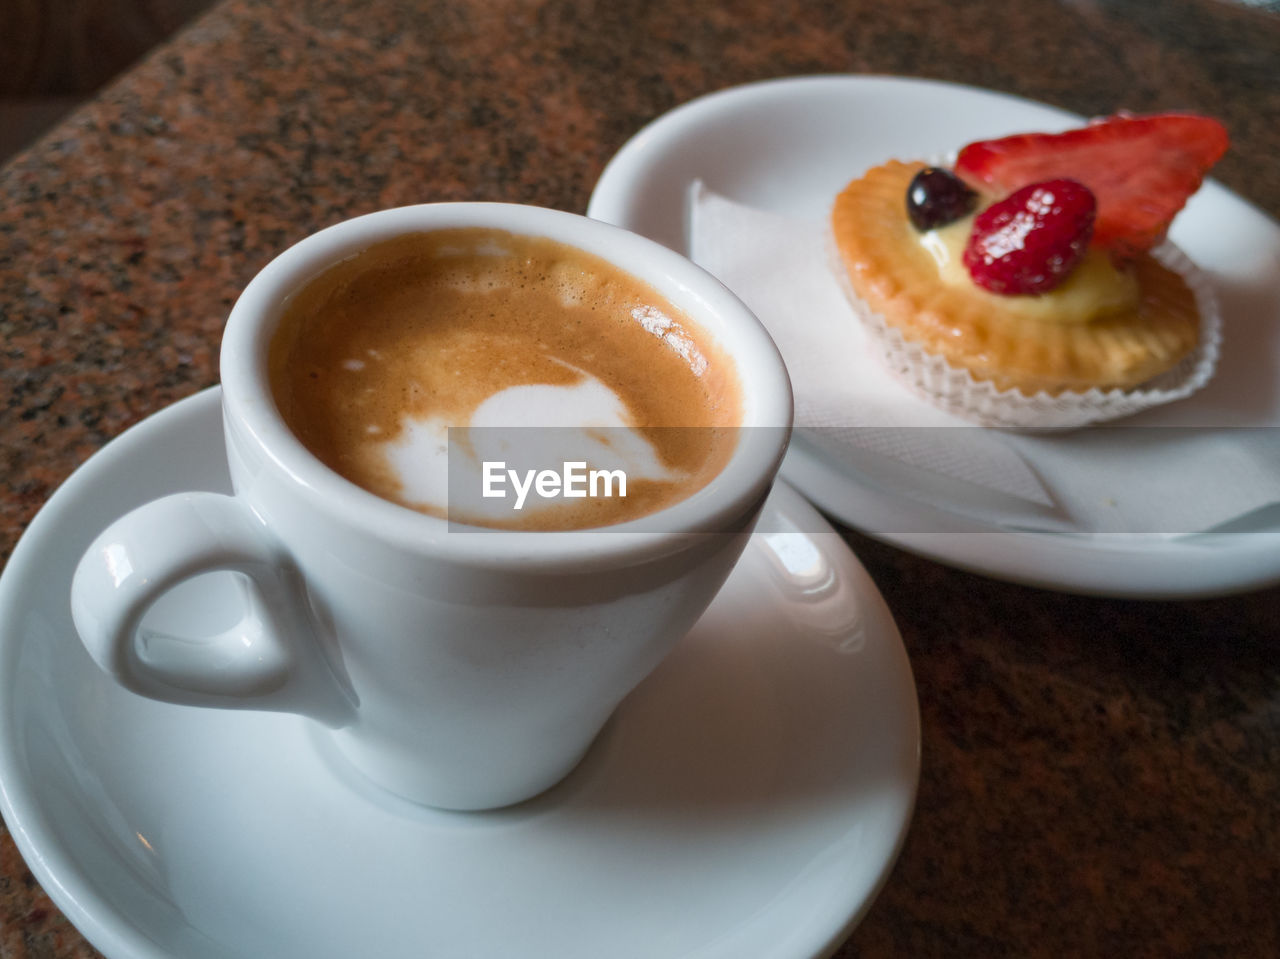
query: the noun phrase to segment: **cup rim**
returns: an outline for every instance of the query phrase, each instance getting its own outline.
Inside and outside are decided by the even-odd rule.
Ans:
[[[286,476],[307,505],[342,524],[414,553],[430,553],[473,566],[561,568],[614,559],[618,565],[675,551],[689,535],[723,532],[744,526],[771,486],[788,444],[793,415],[792,392],[786,368],[773,340],[755,315],[717,279],[684,257],[657,242],[602,221],[548,208],[493,202],[441,202],[394,208],[366,214],[320,230],[281,252],[251,280],[233,306],[222,340],[220,362],[227,427],[249,437],[263,458]],[[312,454],[286,426],[269,387],[268,356],[271,338],[287,297],[336,262],[379,242],[399,235],[462,227],[485,227],[553,239],[601,257],[651,285],[695,319],[735,363],[742,388],[744,411],[737,446],[724,467],[703,488],[654,513],[611,526],[559,531],[525,531],[471,527],[461,531],[450,520],[422,513],[373,494],[338,474]]]

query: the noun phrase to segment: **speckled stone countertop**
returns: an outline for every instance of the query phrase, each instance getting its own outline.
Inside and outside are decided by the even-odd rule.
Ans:
[[[0,423],[0,561],[49,495],[83,460],[133,422],[217,381],[216,348],[229,307],[246,281],[281,248],[324,225],[376,208],[428,200],[515,200],[582,212],[606,160],[645,122],[701,93],[756,79],[810,73],[888,73],[959,81],[1039,99],[1086,115],[1185,107],[1221,116],[1234,144],[1214,175],[1274,217],[1280,209],[1280,15],[1215,0],[998,0],[988,3],[761,0],[699,4],[658,0],[360,0],[228,0],[0,170],[0,319],[4,416]],[[837,956],[1280,956],[1280,589],[1225,599],[1158,603],[1073,597],[992,581],[939,565],[845,531],[896,615],[916,673],[923,724],[923,770],[913,828],[887,886]],[[0,958],[97,956],[40,889],[6,833],[0,840]]]

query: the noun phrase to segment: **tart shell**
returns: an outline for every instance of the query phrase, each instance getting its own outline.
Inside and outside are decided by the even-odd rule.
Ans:
[[[837,198],[830,218],[837,271],[894,373],[939,406],[979,423],[1012,426],[1072,426],[1121,416],[1187,395],[1208,380],[1216,363],[1219,335],[1218,309],[1208,284],[1181,252],[1167,243],[1131,262],[1141,295],[1134,309],[1084,323],[1036,322],[1008,315],[1000,296],[981,289],[948,285],[939,279],[937,266],[905,214],[905,194],[912,177],[926,164],[890,161],[849,184]]]

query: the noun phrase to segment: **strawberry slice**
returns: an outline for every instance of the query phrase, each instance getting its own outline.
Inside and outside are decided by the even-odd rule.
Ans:
[[[1218,120],[1198,115],[1172,113],[1143,116],[1119,114],[1061,134],[1023,134],[969,144],[960,151],[955,168],[958,176],[979,189],[1002,196],[1036,182],[1066,177],[1082,182],[1095,194],[1098,206],[1092,241],[1122,258],[1144,251],[1162,240],[1172,220],[1228,147],[1228,133]]]

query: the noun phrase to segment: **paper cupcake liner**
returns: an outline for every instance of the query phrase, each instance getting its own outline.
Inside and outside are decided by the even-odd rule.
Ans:
[[[1140,411],[1187,397],[1204,386],[1213,376],[1221,350],[1221,317],[1217,299],[1207,278],[1178,247],[1167,241],[1150,250],[1152,257],[1182,277],[1193,293],[1200,318],[1199,344],[1173,368],[1135,388],[1027,394],[1015,389],[1002,390],[909,341],[857,295],[831,239],[831,262],[844,290],[874,342],[881,360],[900,382],[937,407],[978,425],[1011,428],[1073,428],[1132,415]]]

